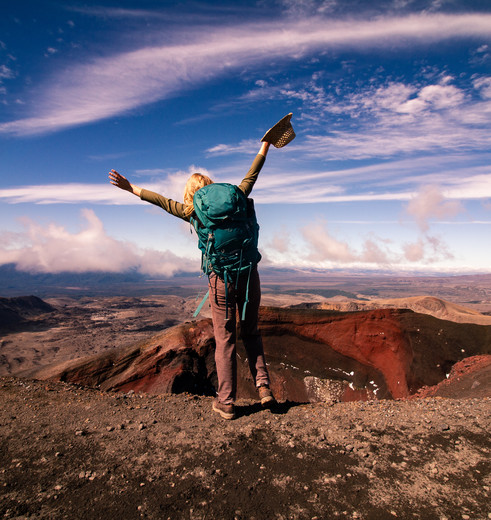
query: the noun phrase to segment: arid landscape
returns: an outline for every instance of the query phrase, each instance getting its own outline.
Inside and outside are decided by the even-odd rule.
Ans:
[[[239,344],[239,418],[227,423],[210,410],[215,378],[213,362],[214,341],[206,309],[193,321],[199,289],[189,280],[171,289],[164,284],[109,292],[63,288],[33,297],[8,294],[0,300],[0,429],[1,433],[0,514],[4,518],[131,518],[382,519],[491,519],[489,458],[491,447],[491,277],[426,278],[416,279],[359,276],[322,278],[315,274],[288,284],[266,274],[263,278],[262,329],[275,391],[280,403],[271,411],[260,410]]]
[[[5,288],[0,296],[15,297],[34,294],[52,307],[52,312],[45,313],[42,308],[29,312],[29,304],[21,310],[27,319],[22,325],[19,321],[24,317],[3,314],[0,300],[0,375],[14,374],[22,370],[69,360],[134,343],[170,326],[189,321],[206,289],[205,281],[196,277],[142,283],[111,281],[106,284],[88,284],[85,279],[76,286],[67,286],[48,280],[46,285],[40,280],[31,286],[12,282],[15,278],[10,272],[1,281]],[[415,311],[456,322],[491,324],[491,275],[444,277],[394,277],[384,276],[320,274],[316,273],[280,275],[266,271],[262,276],[262,305],[276,307],[298,306],[346,311],[380,308],[411,308]],[[206,305],[200,313],[199,318],[211,316]]]

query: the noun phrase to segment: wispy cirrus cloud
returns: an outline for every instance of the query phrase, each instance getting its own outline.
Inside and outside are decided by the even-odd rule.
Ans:
[[[5,86],[4,87],[5,81],[14,78],[16,75],[12,68],[4,64],[3,64],[1,65],[0,66],[0,94],[6,94],[7,90]]]
[[[22,118],[0,123],[0,132],[16,135],[47,133],[127,113],[137,107],[176,95],[182,90],[189,89],[215,78],[227,75],[242,67],[257,67],[272,60],[297,60],[320,50],[336,48],[386,48],[389,41],[393,47],[437,42],[451,38],[486,36],[491,35],[491,14],[420,14],[401,17],[381,17],[367,21],[354,20],[336,21],[320,18],[229,26],[219,29],[215,26],[212,31],[202,26],[186,32],[187,43],[147,46],[133,51],[93,59],[81,64],[67,67],[38,85],[29,102],[30,111]],[[194,40],[189,42],[189,34],[193,34]]]
[[[16,188],[0,189],[0,200],[4,202],[13,204],[22,203],[47,204],[57,204],[55,203],[68,204],[92,203],[99,204],[127,204],[138,203],[137,197],[130,197],[128,193],[117,189],[109,185],[95,184],[88,184],[68,183],[62,184],[23,186]]]
[[[447,155],[436,157],[394,161],[352,168],[315,171],[298,169],[296,165],[288,170],[288,160],[275,166],[268,166],[267,172],[261,173],[261,179],[254,188],[254,200],[260,204],[305,204],[325,202],[399,201],[408,202],[418,197],[422,186],[437,185],[444,200],[491,200],[491,171],[489,166],[471,165],[465,156]],[[129,205],[142,203],[139,199],[108,184],[82,184],[76,183],[24,186],[0,189],[0,201],[9,204],[25,203],[42,204],[102,204]],[[132,182],[173,199],[180,201],[186,181],[191,173],[199,170],[219,182],[238,182],[236,178],[230,179],[230,171],[248,171],[246,166],[228,166],[225,171],[210,171],[205,168],[192,165],[187,170],[171,172],[164,169],[138,170],[129,176]],[[487,155],[483,155],[482,160],[486,160]]]
[[[491,123],[491,76],[477,76],[466,78],[465,85],[455,85],[456,79],[447,74],[438,74],[435,70],[427,78],[425,72],[421,71],[420,77],[407,83],[384,80],[382,84],[377,76],[370,77],[360,85],[345,85],[342,80],[336,82],[326,81],[322,73],[314,73],[310,81],[296,86],[280,87],[263,81],[252,91],[235,100],[235,104],[248,103],[250,99],[284,99],[299,105],[298,117],[293,123],[299,126],[302,141],[297,141],[290,145],[286,153],[299,154],[311,159],[334,160],[361,160],[373,158],[411,157],[415,159],[417,154],[463,153],[490,150],[491,138],[488,130]],[[219,156],[247,152],[252,146],[250,139],[232,144],[219,143],[208,150],[210,156]]]
[[[435,82],[414,83],[392,82],[380,84],[375,77],[364,87],[351,92],[340,88],[334,88],[328,91],[314,77],[310,84],[298,90],[285,88],[281,93],[286,97],[302,102],[302,115],[316,131],[307,134],[302,150],[307,156],[334,160],[378,158],[425,153],[438,153],[447,150],[463,152],[479,150],[488,151],[491,144],[491,137],[488,130],[491,123],[491,77],[474,78],[466,88],[456,86],[451,76],[442,76]],[[341,122],[336,120],[342,116]]]

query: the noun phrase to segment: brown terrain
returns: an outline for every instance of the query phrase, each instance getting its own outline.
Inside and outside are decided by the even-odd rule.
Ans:
[[[265,286],[261,324],[274,390],[280,403],[271,411],[260,410],[240,343],[238,419],[226,422],[210,410],[216,379],[213,362],[214,340],[207,312],[197,320],[188,319],[197,305],[195,298],[153,295],[73,298],[65,295],[0,299],[0,435],[0,518],[131,518],[382,519],[491,519],[490,495],[491,367],[491,326],[485,294],[466,307],[467,295],[451,303],[435,296],[395,298],[389,289],[377,290],[377,301],[358,290],[343,296],[271,289]],[[348,309],[328,306],[357,305]]]
[[[491,325],[491,316],[483,314],[475,310],[431,296],[414,296],[416,297],[385,299],[374,299],[369,301],[361,300],[355,300],[344,297],[336,297],[320,303],[303,303],[299,305],[303,307],[327,310],[347,311],[351,312],[356,311],[379,309],[410,309],[416,312],[428,314],[444,320],[454,321],[460,323],[473,323],[483,325]]]

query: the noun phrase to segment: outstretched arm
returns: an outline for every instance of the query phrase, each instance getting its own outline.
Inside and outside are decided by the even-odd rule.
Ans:
[[[189,221],[189,216],[186,215],[185,211],[185,207],[182,203],[169,199],[164,196],[146,189],[141,188],[131,183],[123,176],[113,169],[109,173],[109,179],[112,184],[119,188],[129,192],[139,197],[143,200],[151,203],[160,207],[169,213],[184,220]]]
[[[117,187],[124,190],[134,194],[139,197],[140,197],[142,189],[139,187],[130,183],[126,178],[113,169],[109,173],[109,179],[112,184]]]
[[[260,149],[250,168],[248,172],[240,184],[239,187],[244,193],[247,197],[250,194],[264,163],[269,149],[270,143],[266,142],[262,142]]]
[[[267,154],[270,146],[270,143],[266,142],[262,142],[261,145],[261,147],[258,153],[266,157]]]

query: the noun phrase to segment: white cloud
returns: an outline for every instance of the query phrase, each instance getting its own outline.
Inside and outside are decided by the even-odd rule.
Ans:
[[[76,183],[41,185],[28,186],[0,189],[0,201],[13,204],[21,203],[50,204],[60,203],[65,204],[79,204],[83,203],[117,205],[129,205],[142,204],[140,198],[112,186],[109,181],[105,184],[86,184]],[[132,183],[139,185],[138,178],[144,175],[151,177],[142,187],[155,192],[163,194],[167,197],[182,202],[185,184],[191,173],[198,172],[210,175],[206,169],[191,165],[187,171],[170,172],[161,169],[149,170],[139,170],[133,175],[121,172],[129,178]],[[102,178],[106,176],[101,173]]]
[[[364,239],[359,250],[332,235],[324,222],[317,222],[301,229],[301,234],[307,245],[307,252],[295,262],[304,265],[320,265],[325,267],[331,265],[369,266],[383,268],[405,265],[409,264],[428,265],[444,260],[450,260],[454,258],[447,245],[441,238],[424,232],[413,242],[408,242],[397,244],[390,240],[373,235]]]
[[[419,262],[423,260],[425,255],[425,251],[424,242],[421,238],[417,242],[403,244],[403,250],[405,258],[410,262]]]
[[[65,203],[71,204],[75,203],[116,204],[136,204],[140,201],[138,198],[115,188],[108,183],[107,185],[97,184],[85,184],[72,183],[68,184],[57,184],[49,185],[27,186],[16,188],[0,189],[0,201],[11,203],[29,203],[42,204]]]
[[[16,75],[14,71],[6,65],[2,64],[1,66],[0,64],[0,95],[5,95],[7,94],[7,90],[5,86],[4,87],[5,80],[13,79]],[[0,47],[1,49],[1,44]]]
[[[447,259],[453,259],[454,255],[449,251],[447,245],[440,237],[434,236],[426,235],[426,239],[431,248],[431,255],[429,259],[430,262],[436,262],[442,258]]]
[[[474,85],[477,90],[479,90],[481,96],[485,99],[491,99],[491,77],[480,77],[475,79],[474,80]]]
[[[291,238],[290,234],[287,229],[284,227],[277,231],[268,246],[275,251],[279,253],[285,254],[290,250],[291,244]]]
[[[446,39],[467,36],[489,36],[491,32],[491,15],[485,14],[426,14],[403,17],[388,17],[365,21],[335,21],[318,17],[287,22],[255,23],[221,28],[197,28],[186,32],[187,39],[193,34],[194,41],[174,45],[146,47],[130,52],[94,59],[84,64],[66,67],[47,82],[36,86],[31,102],[31,114],[24,118],[0,124],[0,132],[21,135],[44,133],[95,121],[125,113],[142,105],[164,99],[216,77],[226,75],[240,67],[262,65],[272,59],[296,60],[316,51],[332,48],[386,48],[389,41],[394,48],[398,45],[406,47],[411,44],[438,42]]]
[[[256,146],[257,142],[256,140],[245,140],[233,145],[220,143],[205,151],[210,155],[215,156],[227,155],[237,153],[249,153],[251,149],[253,144]]]
[[[454,255],[449,251],[448,246],[441,238],[424,233],[414,242],[409,242],[402,245],[404,259],[411,263],[423,265],[430,265],[454,259]]]
[[[450,155],[391,161],[353,168],[328,170],[301,170],[298,165],[291,166],[287,156],[284,164],[278,161],[275,165],[266,165],[254,189],[253,197],[257,204],[303,204],[327,202],[398,201],[407,202],[416,197],[422,185],[438,185],[446,200],[491,199],[491,168],[486,165],[470,165],[467,156]],[[75,184],[39,185],[0,189],[0,202],[11,204],[25,203],[42,204],[93,204],[126,205],[143,204],[139,198],[108,184]],[[184,186],[190,174],[199,170],[219,182],[236,182],[241,179],[230,179],[230,171],[247,171],[248,164],[233,164],[222,170],[209,171],[199,166],[191,166],[185,171],[170,172],[162,169],[140,170],[127,176],[133,183],[182,202]],[[487,155],[482,155],[482,161],[490,160]]]
[[[320,221],[301,228],[301,234],[306,243],[309,250],[308,254],[304,256],[303,261],[318,263],[326,266],[326,262],[343,265],[350,264],[386,266],[393,264],[397,259],[397,255],[392,252],[388,249],[390,242],[375,236],[369,236],[363,242],[360,252],[356,251],[351,245],[333,236],[329,231],[325,222]]]
[[[3,235],[0,248],[0,264],[13,263],[22,271],[50,273],[99,271],[112,272],[120,272],[131,269],[135,269],[144,274],[171,276],[179,271],[196,271],[196,264],[186,259],[178,257],[169,251],[143,250],[131,243],[117,240],[107,235],[99,218],[90,210],[82,210],[82,216],[86,224],[79,232],[71,233],[61,225],[53,223],[45,227],[29,219],[22,220],[26,231],[16,234],[10,233]]]
[[[417,89],[413,86],[400,83],[391,83],[359,93],[351,97],[348,101],[351,105],[353,111],[357,111],[361,108],[365,110],[369,110],[372,114],[383,111],[402,112],[401,108],[406,104],[408,99]]]
[[[390,258],[391,255],[381,246],[385,245],[384,241],[378,238],[367,238],[363,245],[363,249],[361,254],[359,260],[365,263],[381,265],[389,265],[392,261]]]
[[[425,232],[429,229],[429,219],[433,218],[440,219],[452,217],[463,211],[463,207],[459,201],[446,199],[439,186],[425,186],[407,203],[406,211],[409,215],[413,216],[421,230]]]
[[[451,85],[430,85],[422,88],[418,95],[423,101],[437,109],[441,109],[459,106],[464,100],[464,93],[456,87]]]
[[[439,237],[426,234],[422,234],[415,242],[402,244],[404,258],[411,263],[432,264],[444,260],[450,260],[454,258],[453,254],[449,252],[448,247]]]
[[[302,228],[301,232],[303,237],[310,247],[311,251],[308,257],[310,261],[319,262],[331,261],[333,262],[348,263],[356,261],[356,255],[351,249],[348,243],[338,240],[329,233],[324,223],[316,222]]]
[[[483,173],[470,174],[467,176],[448,179],[447,184],[448,187],[445,190],[445,196],[450,199],[452,198],[460,200],[471,199],[483,199],[491,197],[491,167],[484,167],[485,172]]]
[[[45,52],[44,56],[47,57],[51,56],[52,55],[57,53],[58,51],[57,49],[52,47],[48,47]]]
[[[16,76],[15,75],[13,71],[8,67],[5,65],[0,65],[0,83],[5,79],[11,79]]]
[[[396,109],[397,112],[412,114],[417,114],[425,110],[436,110],[448,108],[453,108],[459,106],[464,100],[464,93],[459,89],[450,85],[437,85],[425,86],[419,91],[417,97],[409,100],[400,105]]]
[[[365,83],[369,87],[359,88],[354,92],[334,85],[327,93],[316,80],[297,91],[290,89],[281,91],[284,96],[302,102],[302,118],[310,123],[310,135],[304,136],[302,151],[312,157],[335,160],[342,159],[364,159],[374,157],[387,157],[425,152],[489,150],[491,143],[491,136],[488,130],[491,123],[491,84],[486,77],[475,78],[467,91],[452,84],[453,78],[444,75],[437,83],[424,83],[405,84],[397,81],[379,86],[376,76]],[[480,99],[475,96],[476,92],[480,94]],[[350,118],[348,125],[345,118]],[[339,123],[339,116],[343,117]]]

